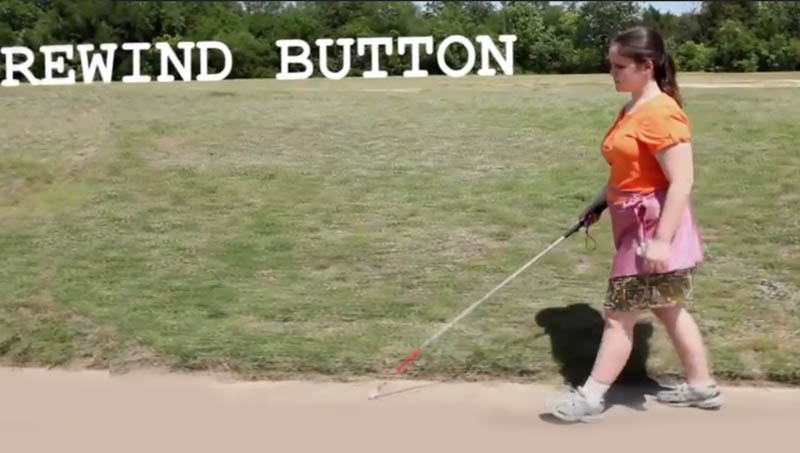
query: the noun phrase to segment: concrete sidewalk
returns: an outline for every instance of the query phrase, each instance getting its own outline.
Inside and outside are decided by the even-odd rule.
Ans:
[[[572,451],[661,452],[697,451],[705,447],[727,453],[751,451],[796,451],[800,422],[800,389],[725,388],[728,403],[721,411],[669,408],[636,396],[629,404],[613,405],[599,421],[587,424],[561,424],[543,414],[545,399],[559,389],[550,386],[501,383],[443,383],[396,381],[386,391],[400,391],[371,401],[366,397],[377,381],[353,383],[269,382],[230,382],[207,376],[139,372],[113,377],[106,372],[0,368],[0,452],[17,453],[118,452],[371,452],[503,452]]]

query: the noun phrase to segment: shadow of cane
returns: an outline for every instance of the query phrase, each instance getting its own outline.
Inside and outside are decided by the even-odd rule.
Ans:
[[[402,388],[386,392],[381,392],[369,398],[371,400],[375,400],[385,398],[389,396],[395,396],[399,394],[407,393],[412,392],[418,392],[425,388],[430,387],[436,384],[435,382],[431,382],[415,385],[410,387]]]

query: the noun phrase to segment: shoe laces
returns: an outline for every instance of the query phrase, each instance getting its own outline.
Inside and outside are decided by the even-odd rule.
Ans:
[[[576,407],[581,400],[589,402],[585,395],[581,392],[579,388],[573,387],[569,387],[565,393],[552,397],[549,403],[553,407],[557,406],[561,406],[568,405],[571,407]]]

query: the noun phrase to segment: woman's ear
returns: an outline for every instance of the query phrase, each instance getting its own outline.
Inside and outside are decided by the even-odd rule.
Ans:
[[[648,59],[641,63],[637,63],[636,65],[639,70],[643,72],[650,71],[655,77],[654,65],[653,61]]]

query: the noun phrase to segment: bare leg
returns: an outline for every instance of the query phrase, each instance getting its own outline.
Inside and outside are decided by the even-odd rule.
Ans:
[[[688,384],[692,386],[701,386],[715,384],[714,380],[711,375],[708,363],[707,354],[700,331],[692,316],[687,312],[682,305],[653,309],[654,314],[658,317],[665,327],[674,345],[685,370]]]
[[[605,326],[600,346],[591,375],[595,381],[609,385],[613,384],[627,363],[633,344],[633,332],[640,313],[636,311],[627,312],[623,311],[605,310]]]
[[[615,381],[628,361],[633,345],[633,333],[639,312],[629,312],[605,310],[605,325],[600,347],[594,365],[591,375],[584,385],[580,387],[578,392],[569,393],[554,403],[550,413],[563,420],[573,421],[601,413],[604,409],[603,398],[610,385]]]

